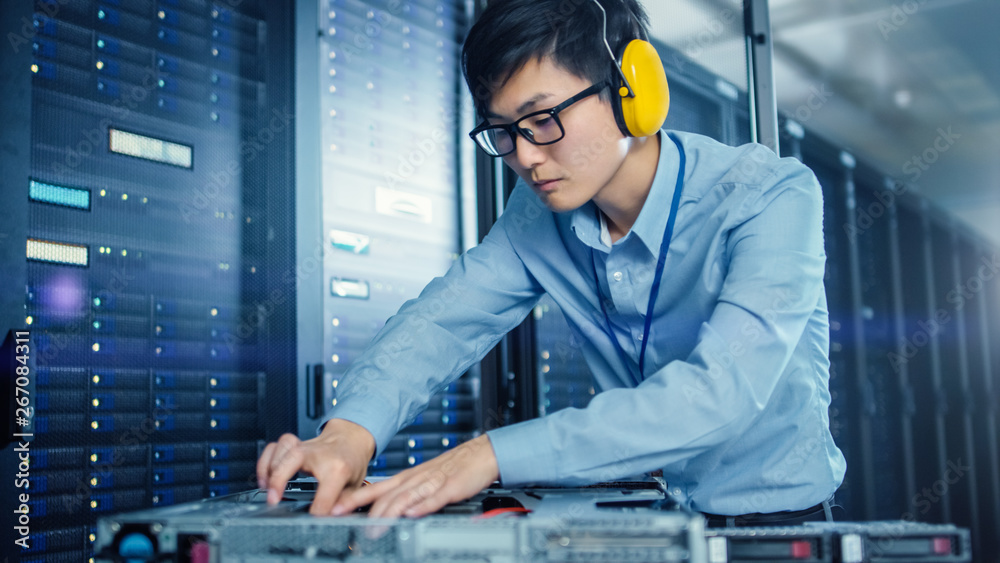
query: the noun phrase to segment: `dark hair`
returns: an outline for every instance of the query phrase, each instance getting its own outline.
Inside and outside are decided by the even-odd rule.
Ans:
[[[610,79],[613,68],[611,60],[603,41],[601,15],[593,0],[492,0],[467,35],[462,54],[463,72],[478,112],[483,117],[494,94],[508,81],[511,76],[533,58],[539,59],[547,55],[557,64],[572,73],[596,83]],[[617,57],[631,39],[647,38],[648,18],[638,0],[598,0],[607,13],[607,41]]]

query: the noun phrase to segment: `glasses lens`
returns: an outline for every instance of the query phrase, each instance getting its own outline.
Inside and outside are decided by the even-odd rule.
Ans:
[[[475,140],[480,147],[487,153],[494,156],[500,156],[514,151],[514,142],[507,130],[500,127],[483,130],[475,136]]]
[[[553,143],[561,139],[563,135],[563,131],[559,122],[554,114],[546,113],[529,116],[519,121],[517,125],[522,134],[524,135],[535,144],[544,144]]]

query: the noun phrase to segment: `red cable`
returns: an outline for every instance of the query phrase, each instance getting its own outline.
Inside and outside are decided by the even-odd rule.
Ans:
[[[505,508],[499,508],[490,510],[474,517],[474,519],[487,519],[505,513],[530,513],[531,510],[521,507],[509,507]]]

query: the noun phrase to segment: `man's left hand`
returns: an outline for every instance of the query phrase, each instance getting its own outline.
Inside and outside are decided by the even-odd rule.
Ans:
[[[466,499],[480,492],[499,478],[499,470],[494,451],[487,435],[483,434],[418,466],[408,469],[386,480],[362,487],[342,496],[332,511],[333,515],[349,514],[358,507],[373,503],[368,513],[369,517],[419,517],[436,511],[448,504]]]

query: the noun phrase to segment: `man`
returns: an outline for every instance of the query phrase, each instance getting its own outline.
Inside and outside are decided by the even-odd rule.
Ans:
[[[319,482],[311,513],[340,515],[369,504],[371,517],[420,516],[472,495],[499,479],[506,487],[532,483],[587,484],[661,469],[673,495],[688,506],[719,518],[786,522],[819,511],[842,481],[846,464],[828,429],[828,318],[823,284],[824,262],[821,189],[809,169],[755,144],[733,149],[701,136],[676,132],[630,137],[619,126],[612,106],[622,84],[604,41],[601,11],[593,0],[493,0],[468,36],[463,53],[465,75],[484,123],[472,133],[482,149],[505,160],[521,179],[490,235],[395,315],[343,378],[335,407],[318,437],[304,442],[288,433],[264,449],[257,474],[272,503],[299,469],[315,475]],[[542,418],[494,430],[388,480],[362,487],[369,459],[425,407],[431,395],[482,357],[505,333],[520,323],[544,292],[558,303],[583,344],[582,351],[601,390],[586,409],[567,409]],[[646,15],[635,0],[600,0],[607,17],[607,41],[614,49],[645,33]]]

